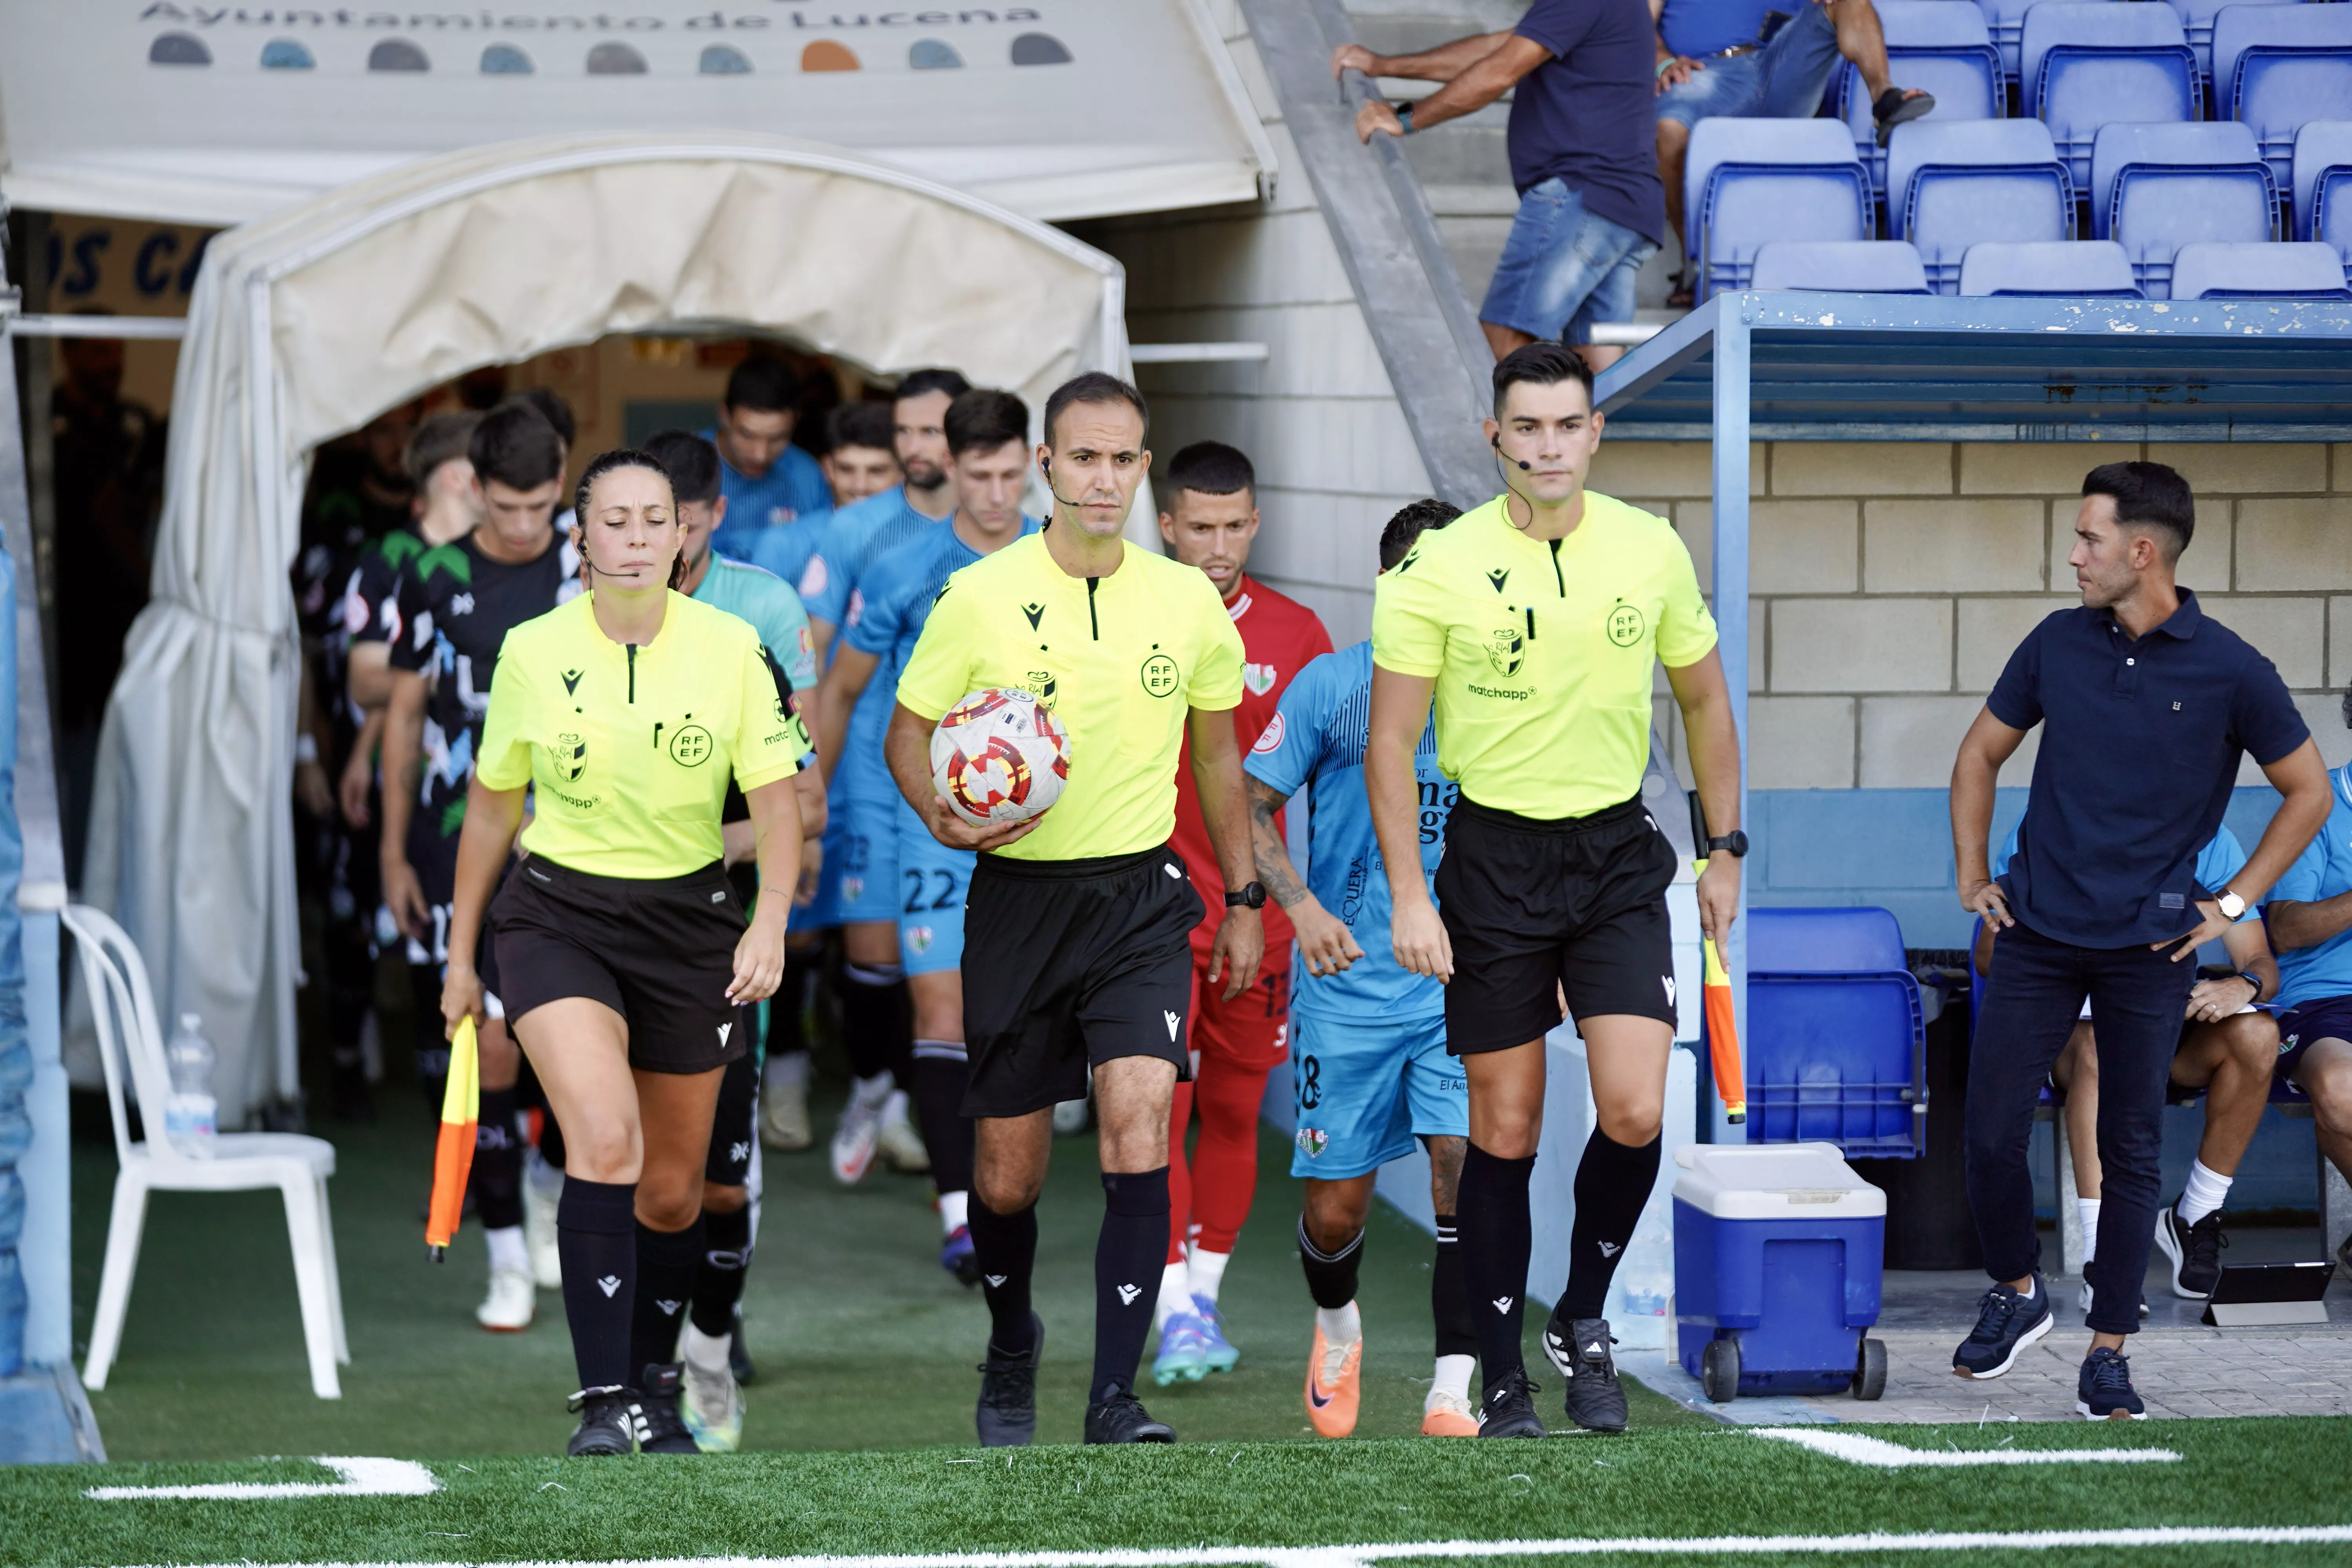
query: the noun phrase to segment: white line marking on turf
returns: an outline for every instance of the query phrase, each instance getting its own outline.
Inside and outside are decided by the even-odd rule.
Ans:
[[[1820,1428],[1748,1428],[1752,1436],[1783,1441],[1851,1463],[1881,1468],[2002,1466],[2074,1463],[2141,1463],[2178,1461],[2180,1456],[2170,1450],[2158,1447],[2132,1448],[2021,1450],[2006,1447],[1980,1452],[1916,1450],[1883,1439],[1847,1432]]]
[[[1904,1552],[2042,1551],[2091,1548],[2158,1548],[2212,1544],[2352,1544],[2352,1524],[2316,1526],[2158,1527],[2097,1530],[1692,1537],[1640,1537],[1431,1542],[1298,1548],[1208,1547],[1074,1552],[805,1556],[777,1558],[719,1557],[614,1561],[596,1563],[593,1568],[1228,1568],[1232,1565],[1260,1565],[1264,1568],[1358,1568],[1385,1561],[1625,1555],[1844,1554]],[[446,1563],[293,1565],[289,1568],[446,1568]],[[503,1563],[499,1568],[581,1568],[573,1561]],[[214,1568],[252,1568],[250,1563]]]
[[[342,1476],[341,1482],[235,1483],[152,1487],[102,1487],[85,1489],[85,1497],[103,1500],[264,1500],[326,1497],[378,1496],[425,1496],[438,1490],[438,1481],[424,1465],[413,1461],[375,1458],[320,1458],[313,1461]]]

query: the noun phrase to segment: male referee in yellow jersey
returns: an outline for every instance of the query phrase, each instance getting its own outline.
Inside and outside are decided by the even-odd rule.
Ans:
[[[1171,1442],[1174,1432],[1150,1416],[1132,1390],[1169,1240],[1168,1131],[1174,1084],[1188,1074],[1189,931],[1201,920],[1201,900],[1172,848],[1179,748],[1189,732],[1193,773],[1227,898],[1206,978],[1231,1000],[1254,983],[1264,946],[1233,710],[1243,695],[1243,647],[1214,585],[1198,571],[1125,542],[1121,531],[1149,461],[1145,402],[1131,385],[1095,373],[1066,383],[1049,397],[1037,459],[1055,500],[1047,526],[950,576],[900,676],[885,753],[898,787],[941,843],[981,852],[971,880],[961,970],[971,1080],[963,1109],[978,1121],[970,1226],[992,1322],[976,1419],[983,1446],[1025,1445],[1033,1437],[1043,1323],[1031,1308],[1038,1197],[1047,1168],[1053,1105],[1083,1096],[1093,1067],[1106,1209],[1096,1254],[1097,1342],[1083,1435],[1088,1443]],[[1060,800],[1042,816],[1009,828],[976,829],[954,816],[931,787],[928,743],[940,714],[974,689],[1019,687],[1038,693],[1070,733],[1070,776]]]
[[[1459,1189],[1458,1236],[1481,1345],[1483,1436],[1544,1436],[1519,1350],[1531,1245],[1528,1190],[1545,1096],[1544,1035],[1561,1020],[1560,994],[1586,1045],[1598,1122],[1577,1169],[1570,1273],[1545,1333],[1546,1353],[1567,1379],[1566,1413],[1587,1430],[1622,1431],[1627,1418],[1603,1312],[1608,1286],[1657,1176],[1666,1067],[1676,1017],[1666,892],[1677,857],[1638,798],[1648,753],[1653,661],[1662,661],[1685,719],[1711,855],[1696,890],[1704,931],[1720,939],[1736,915],[1738,889],[1738,749],[1713,623],[1685,547],[1667,521],[1583,487],[1602,428],[1584,361],[1558,343],[1535,343],[1508,353],[1494,369],[1494,416],[1485,424],[1507,492],[1423,538],[1376,585],[1367,792],[1393,897],[1392,942],[1402,966],[1444,981],[1448,1048],[1465,1061],[1471,1134]],[[1422,877],[1413,754],[1434,696],[1440,768],[1461,784],[1432,896]]]

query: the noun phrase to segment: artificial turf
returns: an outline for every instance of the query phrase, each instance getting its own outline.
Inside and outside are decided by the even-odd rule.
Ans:
[[[1422,1541],[2105,1529],[2159,1525],[2340,1525],[2352,1519],[2352,1420],[2272,1418],[2088,1426],[1876,1428],[1876,1435],[1921,1448],[2168,1447],[2182,1463],[1874,1470],[1718,1426],[1521,1444],[1397,1438],[1339,1444],[1210,1443],[1120,1449],[940,1450],[586,1460],[530,1457],[432,1462],[442,1490],[429,1497],[263,1500],[91,1500],[80,1494],[88,1485],[322,1479],[299,1461],[0,1471],[0,1563],[487,1562],[1224,1545],[1295,1546]],[[2344,1563],[2352,1546],[2259,1547],[2263,1563]],[[2147,1550],[2111,1546],[2052,1553],[2068,1563],[2147,1561]],[[2223,1563],[2248,1547],[2164,1548],[2160,1560]],[[1841,1562],[1905,1561],[1893,1552],[1840,1557]]]
[[[416,1102],[390,1095],[374,1126],[320,1125],[339,1148],[331,1196],[352,1353],[339,1402],[310,1395],[282,1210],[275,1194],[158,1194],[152,1206],[121,1352],[105,1389],[89,1395],[110,1457],[121,1460],[240,1459],[265,1453],[421,1457],[559,1453],[572,1426],[563,1400],[576,1384],[558,1295],[540,1292],[540,1321],[524,1334],[487,1334],[471,1319],[487,1280],[485,1253],[470,1219],[441,1267],[425,1261],[420,1208],[429,1181],[430,1128]],[[854,1191],[835,1184],[821,1149],[765,1158],[765,1215],[746,1293],[746,1322],[760,1376],[749,1392],[747,1449],[887,1448],[969,1443],[986,1320],[981,1300],[941,1271],[927,1180],[877,1171]],[[1267,1130],[1255,1209],[1226,1278],[1221,1302],[1243,1361],[1231,1373],[1143,1394],[1186,1442],[1302,1437],[1307,1430],[1300,1397],[1313,1311],[1294,1252],[1300,1184],[1288,1178],[1288,1145]],[[1093,1247],[1102,1206],[1091,1136],[1057,1141],[1042,1215],[1036,1300],[1048,1326],[1047,1358],[1040,1378],[1041,1443],[1077,1440],[1090,1352]],[[1367,1241],[1360,1299],[1368,1330],[1360,1435],[1413,1434],[1430,1372],[1429,1237],[1378,1205]],[[76,1355],[88,1334],[115,1165],[110,1142],[75,1148]],[[1712,1424],[1664,1398],[1631,1386],[1636,1425]]]

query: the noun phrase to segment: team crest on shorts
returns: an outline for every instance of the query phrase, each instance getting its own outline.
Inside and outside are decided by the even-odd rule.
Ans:
[[[864,878],[845,875],[841,885],[841,892],[844,899],[854,903],[861,900],[866,888]]]
[[[1328,1145],[1328,1135],[1323,1130],[1300,1127],[1294,1137],[1297,1149],[1310,1159],[1318,1158]]]
[[[936,939],[933,929],[927,926],[908,927],[906,937],[907,945],[911,952],[919,954],[926,952],[933,946]]]
[[[1522,630],[1517,625],[1500,628],[1492,633],[1486,652],[1491,666],[1498,675],[1508,677],[1517,673],[1523,664],[1525,641]]]

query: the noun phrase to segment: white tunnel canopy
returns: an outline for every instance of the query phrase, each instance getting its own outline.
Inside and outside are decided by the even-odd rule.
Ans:
[[[1036,6],[920,5],[887,9],[748,0],[492,0],[489,4],[246,5],[168,0],[0,0],[0,193],[17,207],[213,225],[247,221],[404,163],[461,149],[550,133],[731,132],[798,137],[849,148],[1035,217],[1059,220],[1251,199],[1275,169],[1271,147],[1199,0],[1053,0]]]
[[[83,896],[124,921],[155,971],[168,1014],[199,1012],[224,1057],[215,1079],[226,1120],[293,1087],[297,940],[289,793],[299,656],[289,579],[310,449],[455,374],[624,331],[703,327],[773,331],[888,374],[943,363],[1041,405],[1053,385],[1087,368],[1128,374],[1122,273],[1117,262],[1042,224],[849,153],[757,136],[559,136],[415,162],[218,237],[205,257],[178,367],[152,602],[132,628],[101,742]]]

